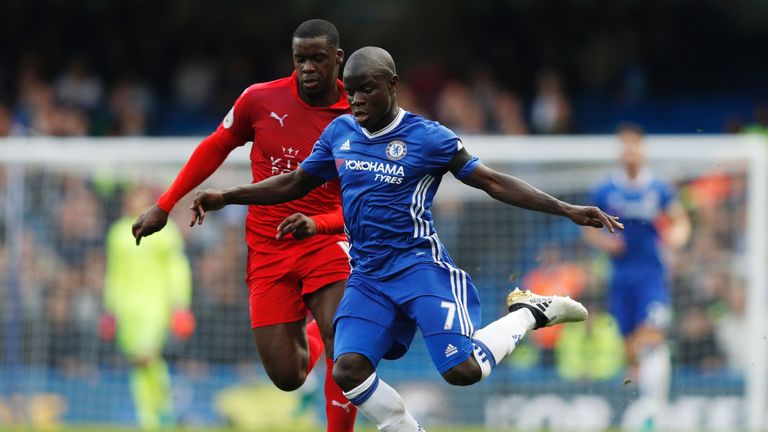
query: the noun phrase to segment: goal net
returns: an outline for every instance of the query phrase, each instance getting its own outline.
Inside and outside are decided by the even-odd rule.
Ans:
[[[158,194],[169,185],[198,140],[134,138],[94,139],[0,139],[0,194],[3,198],[0,257],[0,428],[14,424],[86,423],[128,425],[135,423],[130,388],[130,364],[113,342],[99,338],[99,322],[104,310],[105,238],[110,225],[123,215],[124,202],[139,184]],[[441,381],[419,336],[405,358],[380,365],[379,374],[402,393],[410,410],[426,425],[472,424],[514,430],[638,430],[649,412],[627,367],[621,335],[606,305],[610,267],[607,257],[584,244],[581,229],[566,219],[505,206],[447,176],[432,208],[439,235],[457,264],[468,272],[479,289],[485,325],[504,313],[504,296],[515,287],[568,294],[584,302],[590,311],[590,323],[531,333],[488,379],[472,387],[454,388]],[[668,334],[672,358],[671,396],[658,421],[670,430],[760,430],[768,425],[766,322],[767,207],[766,142],[755,136],[654,136],[647,138],[650,170],[674,185],[693,224],[692,238],[681,251],[665,250],[673,305]],[[169,336],[162,352],[170,365],[176,417],[187,425],[236,425],[255,428],[304,419],[310,424],[322,421],[322,376],[296,393],[286,394],[273,390],[261,367],[250,333],[245,276],[244,207],[234,207],[210,215],[203,226],[189,228],[188,196],[171,213],[183,236],[193,278],[192,310],[197,320],[196,332],[186,341]],[[523,179],[546,192],[573,203],[589,203],[594,187],[617,167],[618,146],[613,137],[518,138],[473,136],[464,139],[467,149],[491,167]],[[204,185],[228,187],[251,181],[247,150],[238,149]]]

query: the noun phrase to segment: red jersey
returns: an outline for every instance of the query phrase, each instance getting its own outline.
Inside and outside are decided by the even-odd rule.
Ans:
[[[294,171],[310,153],[314,144],[326,126],[335,118],[350,111],[342,84],[339,80],[340,99],[329,107],[314,107],[307,104],[299,97],[295,71],[291,76],[270,82],[253,84],[243,92],[216,131],[199,145],[192,157],[169,190],[159,199],[158,205],[168,212],[177,201],[211,174],[233,149],[249,141],[253,142],[250,154],[252,174],[254,183],[275,175]],[[298,212],[311,216],[332,213],[340,210],[340,197],[338,180],[333,180],[315,189],[303,198],[282,204],[265,206],[250,206],[246,223],[247,231],[246,239],[250,247],[259,249],[275,247],[275,242],[264,242],[265,238],[274,239],[277,227],[286,217]],[[310,240],[334,241],[346,240],[344,235],[315,236]],[[282,243],[288,248],[295,240],[289,237]],[[195,165],[196,169],[186,169],[191,165]]]

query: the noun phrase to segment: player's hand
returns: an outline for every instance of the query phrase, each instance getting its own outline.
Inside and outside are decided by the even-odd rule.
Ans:
[[[162,229],[166,225],[169,214],[155,204],[141,214],[133,224],[132,227],[132,231],[133,235],[136,240],[136,245],[139,245],[142,237],[148,236]]]
[[[110,342],[114,339],[116,332],[116,320],[113,314],[107,313],[103,313],[98,321],[98,334],[101,339],[106,342]]]
[[[624,225],[619,221],[619,217],[609,215],[597,207],[589,206],[571,205],[567,216],[576,224],[584,226],[589,226],[597,228],[607,228],[611,233],[615,233],[619,230],[624,230]]]
[[[206,211],[214,211],[223,208],[226,204],[222,192],[216,189],[195,190],[193,202],[190,206],[190,208],[194,214],[190,223],[190,227],[194,226],[196,222],[199,225],[203,223]]]
[[[282,221],[277,229],[276,239],[280,239],[292,232],[294,238],[299,239],[305,239],[313,236],[317,233],[317,229],[315,221],[312,218],[301,213],[295,213]]]

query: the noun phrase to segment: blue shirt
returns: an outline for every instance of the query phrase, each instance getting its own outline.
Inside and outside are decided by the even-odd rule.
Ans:
[[[636,269],[640,271],[651,268],[662,268],[659,246],[659,235],[656,225],[657,219],[664,214],[674,198],[674,191],[668,184],[657,178],[647,171],[642,171],[635,182],[630,182],[624,172],[617,172],[612,175],[603,183],[596,188],[594,195],[594,203],[609,214],[619,216],[624,228],[621,234],[625,242],[625,251],[620,256],[612,256],[612,262],[617,269],[624,270]]]
[[[462,147],[462,143],[452,131],[438,123],[401,110],[390,125],[375,133],[370,133],[359,125],[351,115],[342,115],[330,123],[315,144],[312,153],[301,165],[306,172],[329,180],[339,177],[346,232],[350,240],[353,270],[381,279],[419,263],[428,262],[452,262],[437,236],[433,223],[430,207],[443,175],[448,171],[447,164]],[[460,179],[471,173],[479,163],[478,158],[471,158],[456,176]]]

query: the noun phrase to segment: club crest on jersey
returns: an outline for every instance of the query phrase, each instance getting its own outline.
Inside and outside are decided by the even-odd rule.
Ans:
[[[397,161],[402,159],[406,155],[407,151],[407,146],[403,141],[399,140],[393,140],[387,145],[386,150],[386,155],[390,160]]]

